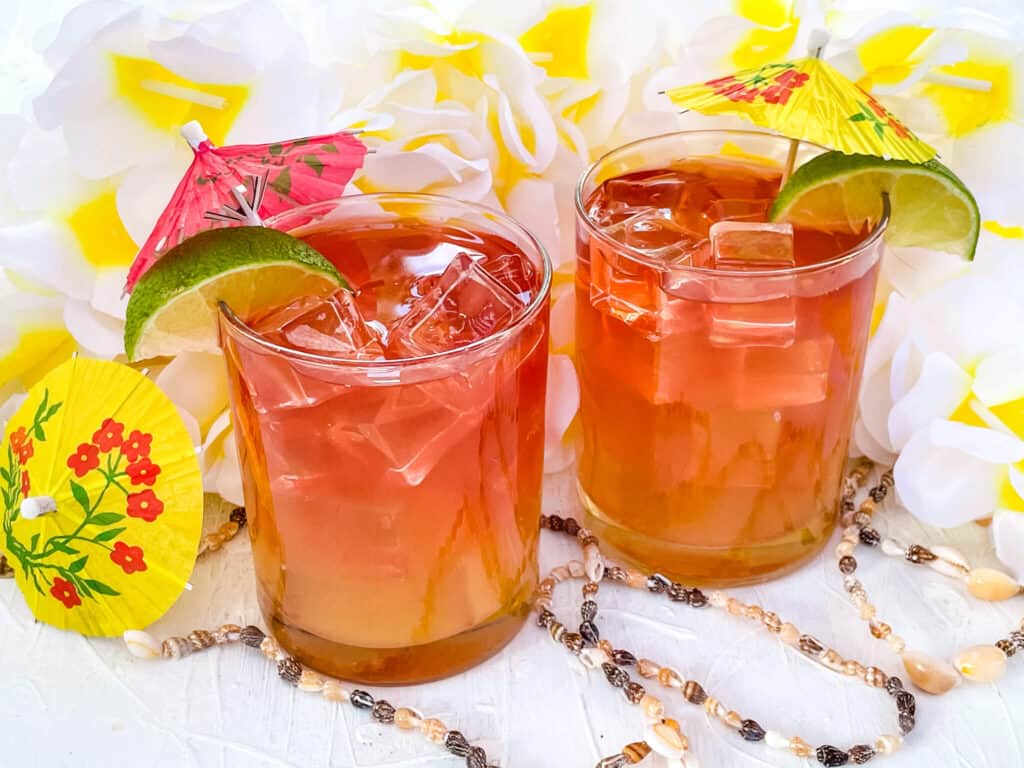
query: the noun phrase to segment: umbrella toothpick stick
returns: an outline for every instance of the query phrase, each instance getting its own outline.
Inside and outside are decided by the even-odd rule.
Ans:
[[[811,57],[821,60],[825,47],[830,39],[830,35],[825,29],[819,28],[812,31],[809,38],[808,46]],[[786,159],[780,184],[785,184],[795,167],[800,144],[800,140],[794,138],[790,142],[789,150]]]
[[[39,517],[44,514],[56,511],[56,502],[52,496],[41,495],[28,497],[22,500],[19,510],[21,517],[28,519],[34,519]]]

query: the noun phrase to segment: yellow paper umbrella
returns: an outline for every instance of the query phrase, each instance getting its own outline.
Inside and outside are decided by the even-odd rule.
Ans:
[[[7,425],[5,442],[0,447],[0,487],[3,504],[2,548],[33,614],[46,623],[92,635],[110,636],[145,627],[164,614],[182,592],[194,564],[201,530],[203,505],[201,477],[192,442],[174,406],[150,379],[129,367],[112,362],[75,358],[61,365],[39,382]]]
[[[813,46],[815,56],[743,70],[731,75],[701,83],[666,90],[666,94],[674,104],[708,115],[737,115],[791,138],[818,143],[849,154],[865,154],[920,163],[935,157],[936,151],[920,139],[870,94],[819,57],[825,40],[819,39]]]

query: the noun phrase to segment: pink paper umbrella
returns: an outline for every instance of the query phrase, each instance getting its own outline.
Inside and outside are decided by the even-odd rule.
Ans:
[[[243,224],[258,225],[261,219],[298,206],[332,199],[341,195],[352,176],[362,165],[368,149],[350,132],[341,132],[266,144],[214,147],[197,121],[182,126],[181,132],[195,153],[193,161],[130,268],[125,289],[129,293],[142,275],[169,249],[203,229]],[[224,203],[233,199],[238,207]]]

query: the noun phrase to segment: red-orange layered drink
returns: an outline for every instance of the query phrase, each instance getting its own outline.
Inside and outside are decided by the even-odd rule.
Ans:
[[[696,132],[656,138],[625,147],[600,160],[582,181],[579,192],[576,355],[581,381],[582,444],[579,459],[579,488],[594,532],[627,559],[685,581],[728,585],[759,580],[806,560],[824,544],[833,526],[869,327],[881,246],[880,231],[826,232],[767,223],[768,210],[778,188],[789,142],[759,133]]]
[[[223,326],[261,606],[279,643],[304,662],[342,678],[377,683],[404,683],[428,680],[463,670],[500,649],[522,625],[536,581],[547,347],[547,296],[550,268],[537,241],[513,222],[485,209],[430,196],[370,195],[297,210],[269,222],[306,241],[332,261],[356,289],[326,297],[301,297],[289,306],[243,321],[227,316]]]

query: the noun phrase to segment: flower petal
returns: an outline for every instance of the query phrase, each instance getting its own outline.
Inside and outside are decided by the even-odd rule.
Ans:
[[[982,403],[990,407],[1024,398],[1024,349],[1016,348],[996,354],[981,361],[976,368],[973,386],[973,391]]]
[[[863,380],[858,399],[860,414],[859,423],[872,442],[885,452],[892,452],[893,448],[888,431],[888,415],[891,408],[889,370],[884,367]]]
[[[545,428],[545,469],[549,472],[558,471],[564,468],[571,459],[572,447],[564,445],[563,438],[574,418],[579,406],[579,387],[575,368],[571,359],[564,355],[552,355],[549,360],[547,379],[547,404]]]
[[[1018,582],[1024,582],[1024,513],[1006,510],[999,510],[993,517],[991,532],[995,545],[996,555],[1003,564],[1010,568]]]
[[[78,245],[69,229],[60,223],[47,220],[37,220],[29,223],[0,229],[0,266],[42,286],[71,297],[87,300],[91,297],[94,270],[85,260]]]
[[[912,316],[912,337],[922,352],[943,351],[965,369],[974,366],[985,356],[1020,343],[1020,329],[1024,327],[1024,305],[1017,301],[1006,287],[992,279],[967,273],[964,277],[948,281],[919,299],[914,305]]]
[[[954,448],[983,461],[1000,464],[1012,463],[1024,460],[1024,441],[1013,435],[985,427],[975,427],[956,422],[943,420],[936,420],[931,423],[929,430],[931,442],[938,446]]]
[[[219,355],[200,352],[185,352],[175,357],[155,378],[157,384],[175,404],[193,415],[204,435],[224,411],[228,402],[228,389],[223,358]]]
[[[858,418],[854,425],[849,453],[852,457],[862,455],[883,466],[892,466],[896,455],[877,442],[864,425],[863,419]]]
[[[916,517],[929,524],[941,527],[954,527],[973,520],[991,516],[998,505],[999,488],[1006,475],[1005,465],[991,463],[947,444],[939,444],[933,438],[932,430],[922,430],[912,437],[904,447],[895,464],[894,473],[901,503]]]
[[[910,389],[919,376],[923,365],[923,357],[909,338],[904,338],[899,345],[893,355],[890,365],[890,396],[893,403],[903,397]]]
[[[530,230],[540,241],[552,260],[556,259],[560,254],[558,197],[555,185],[549,181],[533,178],[527,178],[514,185],[507,193],[505,201],[506,212]]]
[[[935,352],[925,357],[921,374],[916,382],[902,398],[894,403],[888,417],[888,432],[892,447],[898,451],[907,443],[914,433],[930,424],[933,419],[950,417],[970,393],[972,378],[944,353]]]
[[[864,377],[870,376],[889,362],[907,331],[910,319],[910,306],[904,297],[895,291],[889,294],[884,312],[878,326],[869,342],[864,365]]]
[[[553,353],[571,354],[574,347],[575,317],[575,295],[573,283],[567,283],[552,287],[552,303],[550,313],[550,345]]]
[[[70,300],[64,306],[64,324],[80,346],[94,356],[108,359],[124,354],[124,327],[122,322],[108,315],[98,312],[86,301]]]

